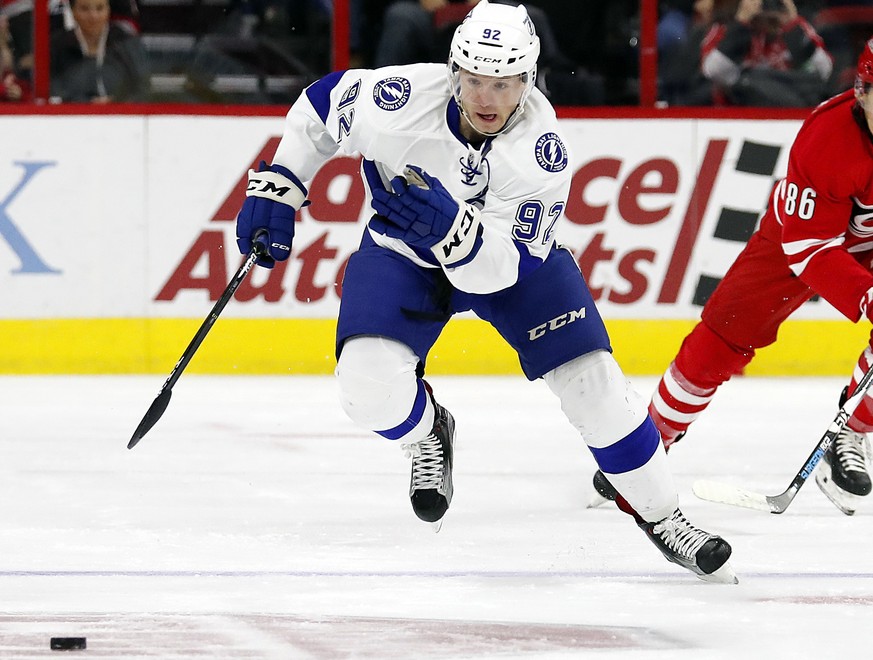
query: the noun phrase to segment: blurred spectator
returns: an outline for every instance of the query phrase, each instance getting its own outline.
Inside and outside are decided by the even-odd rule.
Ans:
[[[793,0],[739,0],[733,19],[713,25],[702,43],[702,74],[714,83],[714,100],[717,105],[773,106],[802,107],[815,105],[826,98],[833,63],[823,41],[806,19],[799,15]]]
[[[571,60],[591,71],[602,76],[605,82],[606,105],[636,105],[639,101],[639,50],[640,28],[639,18],[640,0],[615,0],[579,3],[579,0],[544,0],[542,7],[547,7],[563,50]],[[580,4],[584,5],[584,11],[579,10]]]
[[[33,0],[0,0],[0,15],[7,18],[12,51],[15,59],[14,67],[20,77],[30,81],[33,64]],[[47,0],[52,30],[61,28],[64,24],[64,12],[66,0]]]
[[[295,98],[304,87],[331,70],[331,24],[333,16],[333,0],[232,0],[225,18],[199,38],[189,60],[184,65],[186,99],[214,103],[240,103],[244,104],[287,103],[288,97]]]
[[[240,22],[239,36],[250,37],[258,35],[280,38],[296,33],[302,34],[310,29],[316,29],[329,23],[333,13],[332,0],[232,0],[229,13],[238,14]]]
[[[449,31],[461,22],[466,14],[480,0],[397,0],[388,6],[385,12],[374,60],[374,67],[423,62],[441,62],[445,60],[447,50],[438,39],[438,33],[444,25]],[[437,12],[451,15],[452,20],[444,20],[443,24],[438,23]]]
[[[824,41],[834,60],[834,71],[831,76],[830,93],[834,95],[852,87],[856,73],[856,63],[866,44],[873,29],[873,0],[850,0],[843,2],[832,0],[807,0],[814,3],[810,21]]]
[[[149,74],[146,54],[139,37],[110,22],[109,0],[71,0],[70,4],[73,20],[73,28],[54,32],[51,41],[51,96],[66,102],[81,102],[104,103],[115,101],[141,101],[147,98],[149,86]]]
[[[138,0],[109,0],[110,12],[110,23],[119,27],[131,34],[135,35],[139,35],[141,31],[140,20],[140,13]]]
[[[694,13],[694,0],[664,0],[659,8],[659,18],[657,28],[657,44],[659,59],[681,46],[691,31]]]
[[[374,67],[421,62],[445,62],[452,35],[466,15],[480,0],[398,0],[387,7],[374,61]],[[602,78],[591,74],[583,68],[577,66],[560,51],[548,14],[540,8],[526,3],[529,16],[534,24],[541,46],[537,77],[537,85],[554,105],[601,105],[604,100],[604,87]],[[508,4],[520,4],[515,0],[492,0]]]
[[[560,47],[554,31],[551,16],[542,9],[527,3],[527,9],[541,43],[541,52],[538,65],[536,86],[545,94],[552,104],[557,106],[564,105],[587,106],[604,104],[606,94],[604,77],[571,60]],[[492,0],[496,2],[506,2],[510,4],[519,4],[514,0]],[[445,51],[449,49],[449,42],[445,43]]]
[[[8,19],[11,46],[15,59],[15,68],[22,79],[30,80],[33,63],[33,0],[0,0],[0,15]],[[139,13],[138,0],[110,0],[111,21],[133,34],[139,34]],[[63,29],[71,29],[73,21],[68,0],[47,0],[51,33]]]
[[[733,8],[727,13],[723,2],[717,11],[715,0],[668,0],[664,5],[657,31],[659,84],[659,100],[669,105],[712,106],[713,83],[703,76],[700,67],[702,42],[715,21],[726,22],[733,14]]]
[[[659,18],[656,35],[659,60],[672,57],[674,53],[686,51],[686,46],[690,43],[698,48],[713,22],[727,23],[736,11],[736,0],[663,0],[659,7]]]
[[[10,101],[17,102],[29,100],[29,87],[26,81],[19,79],[15,72],[15,59],[10,44],[10,37],[7,17],[0,14],[0,101]]]

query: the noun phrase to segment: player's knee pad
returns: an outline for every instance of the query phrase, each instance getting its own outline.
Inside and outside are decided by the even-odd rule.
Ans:
[[[552,391],[559,397],[562,410],[572,424],[582,435],[586,443],[593,448],[606,447],[629,435],[647,419],[647,406],[642,397],[635,391],[610,353],[606,351],[596,351],[574,359],[545,374],[544,379]]]
[[[357,336],[346,341],[343,346],[335,372],[339,385],[341,405],[348,416],[355,422],[366,428],[377,431],[393,428],[407,420],[420,393],[421,386],[416,376],[418,358],[408,346],[395,340],[376,336]]]

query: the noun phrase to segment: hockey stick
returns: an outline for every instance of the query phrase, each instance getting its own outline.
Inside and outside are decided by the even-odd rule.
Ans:
[[[225,307],[241,283],[252,269],[256,262],[265,252],[265,245],[262,241],[265,232],[255,235],[252,248],[244,262],[230,281],[182,355],[134,432],[127,446],[131,450],[154,425],[161,417],[169,404],[173,387]]]
[[[873,381],[873,364],[858,383],[853,393],[844,403],[816,446],[785,491],[777,495],[765,495],[720,482],[704,480],[699,480],[694,483],[692,489],[697,497],[704,500],[780,514],[784,512],[795,498],[799,490],[813,474],[817,465],[836,437],[842,430],[870,388]]]

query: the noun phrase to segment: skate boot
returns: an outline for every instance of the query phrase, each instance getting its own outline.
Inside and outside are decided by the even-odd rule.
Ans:
[[[427,437],[415,443],[400,444],[407,457],[412,459],[411,480],[409,493],[414,513],[422,520],[433,524],[435,531],[439,531],[442,518],[449,507],[453,493],[452,473],[455,424],[453,417],[446,409],[434,402],[435,410],[434,426]]]
[[[865,434],[858,433],[844,427],[826,451],[816,472],[816,483],[829,500],[846,515],[853,515],[860,497],[871,494],[871,480],[867,470],[868,440]]]
[[[647,536],[669,561],[694,572],[700,579],[711,582],[730,584],[738,584],[738,579],[727,561],[732,551],[731,546],[719,536],[707,533],[688,522],[678,507],[670,516],[654,523],[638,519],[638,526],[645,532]]]
[[[593,479],[593,485],[595,492],[588,503],[587,508],[595,508],[609,501],[615,501],[617,495],[617,491],[607,479],[601,470],[598,469],[594,474]]]

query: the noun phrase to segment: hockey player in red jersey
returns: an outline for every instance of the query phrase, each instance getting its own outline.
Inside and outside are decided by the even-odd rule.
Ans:
[[[818,106],[800,128],[791,149],[786,177],[777,184],[759,227],[704,306],[700,322],[684,340],[677,355],[660,380],[648,408],[667,448],[682,437],[693,421],[707,408],[720,385],[744,369],[759,349],[775,342],[780,324],[816,293],[851,321],[873,320],[873,101],[873,39],[869,39],[859,59],[854,88],[832,98]],[[825,455],[815,477],[820,488],[843,513],[853,515],[858,498],[871,493],[871,480],[867,471],[868,435],[873,429],[873,397],[867,395]],[[861,354],[843,397],[844,401],[873,362],[873,334],[869,344]],[[605,474],[597,472],[593,483],[599,494],[612,500],[614,493]]]

